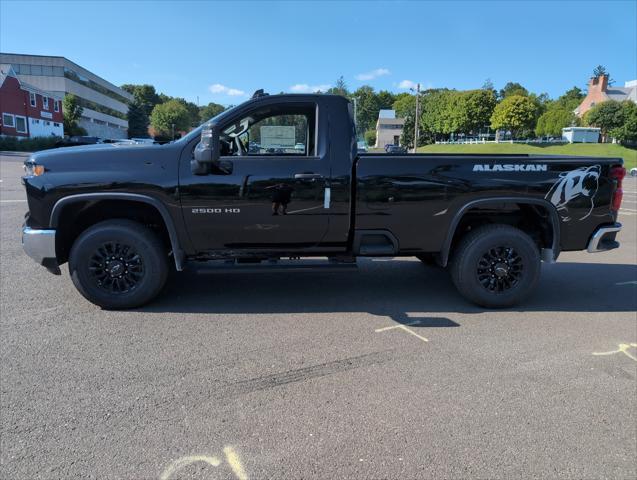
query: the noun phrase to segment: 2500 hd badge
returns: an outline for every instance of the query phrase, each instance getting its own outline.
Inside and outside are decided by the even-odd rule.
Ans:
[[[237,214],[241,212],[240,208],[192,208],[191,213],[194,214],[222,214],[220,213],[229,214]]]

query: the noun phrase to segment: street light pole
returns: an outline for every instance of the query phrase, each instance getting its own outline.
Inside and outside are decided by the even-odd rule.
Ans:
[[[175,125],[174,123],[170,124],[172,125],[172,138],[173,142],[175,138],[175,133],[174,131]]]

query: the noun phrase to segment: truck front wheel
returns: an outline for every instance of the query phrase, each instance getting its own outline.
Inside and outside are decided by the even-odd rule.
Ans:
[[[470,301],[484,307],[491,308],[507,307],[517,304],[527,297],[535,288],[539,279],[541,266],[539,248],[525,232],[511,226],[498,224],[481,226],[471,231],[462,238],[454,252],[450,267],[450,271],[453,282],[461,294]]]
[[[153,232],[137,222],[122,219],[101,222],[85,230],[74,242],[69,257],[69,271],[73,282],[79,292],[92,303],[107,309],[121,309],[138,307],[148,302],[158,294],[164,285],[168,272],[168,265],[166,251],[161,241]]]

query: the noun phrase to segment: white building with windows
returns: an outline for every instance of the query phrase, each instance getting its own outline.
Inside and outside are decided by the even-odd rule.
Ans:
[[[404,119],[400,118],[396,118],[396,112],[393,110],[380,110],[378,119],[376,125],[376,141],[375,148],[382,148],[389,144],[394,145],[400,145],[400,139],[403,131],[404,123]]]

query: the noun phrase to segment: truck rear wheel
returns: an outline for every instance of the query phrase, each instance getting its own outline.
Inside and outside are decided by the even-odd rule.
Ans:
[[[470,301],[484,307],[491,308],[507,307],[517,304],[527,297],[535,288],[539,279],[541,266],[539,249],[532,239],[524,232],[508,225],[486,225],[475,229],[462,238],[454,253],[450,267],[450,271],[453,282],[460,293]]]
[[[161,290],[165,283],[168,272],[168,265],[166,251],[160,239],[150,230],[136,222],[122,219],[101,222],[85,230],[74,242],[69,257],[69,271],[73,282],[79,292],[92,303],[107,309],[122,309],[138,307],[152,300]]]

